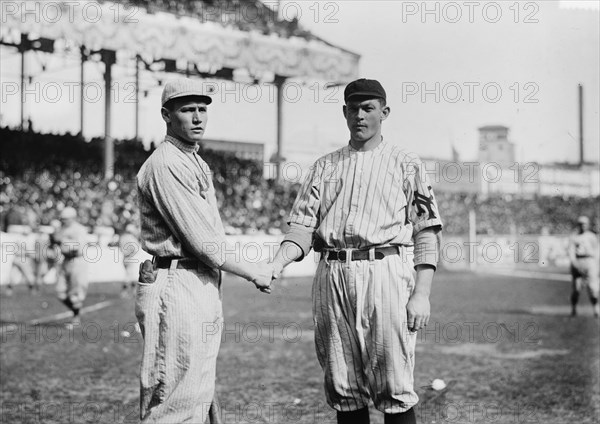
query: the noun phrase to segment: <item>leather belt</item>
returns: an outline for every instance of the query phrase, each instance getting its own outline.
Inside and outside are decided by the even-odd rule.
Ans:
[[[374,260],[380,260],[390,255],[399,254],[399,250],[402,246],[388,246],[386,247],[374,248]],[[351,261],[364,260],[370,260],[370,250],[348,249],[351,253]],[[332,250],[327,253],[327,259],[330,261],[336,260],[343,261],[347,260],[347,250]]]
[[[591,258],[591,255],[576,255],[577,260],[578,259],[585,258]]]
[[[172,261],[177,259],[177,269],[198,269],[200,263],[197,259],[187,258],[181,258],[159,257],[154,257],[154,263],[156,268],[163,269],[167,269],[171,268]]]

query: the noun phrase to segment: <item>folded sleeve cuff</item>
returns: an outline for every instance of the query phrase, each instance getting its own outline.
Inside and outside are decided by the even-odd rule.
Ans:
[[[299,224],[294,223],[290,223],[290,227],[285,236],[282,243],[285,242],[291,242],[298,245],[304,254],[299,258],[295,261],[301,261],[310,251],[312,243],[313,230],[309,227]]]
[[[414,244],[414,264],[415,268],[419,265],[427,264],[432,266],[436,269],[439,261],[441,241],[441,229],[439,228],[428,228],[418,232],[415,237]]]

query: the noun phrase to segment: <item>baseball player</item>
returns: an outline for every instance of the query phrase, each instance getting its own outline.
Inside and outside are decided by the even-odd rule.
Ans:
[[[119,247],[123,254],[123,262],[125,270],[125,280],[122,287],[121,297],[127,297],[130,289],[135,288],[138,278],[139,262],[137,258],[137,254],[140,248],[140,243],[138,237],[138,230],[136,226],[132,224],[127,224],[124,232],[119,238]]]
[[[14,281],[18,282],[25,280],[31,293],[39,292],[39,282],[36,275],[39,247],[36,242],[36,236],[29,225],[12,225],[8,228],[8,232],[19,236],[18,240],[15,244],[16,250],[9,275],[9,283],[6,290],[6,295],[11,297],[13,290]]]
[[[221,270],[233,273],[252,282],[260,289],[269,290],[274,266],[266,263],[251,263],[235,254],[235,248],[227,244],[218,209],[210,168],[197,153],[199,145],[207,125],[208,105],[213,101],[205,92],[202,83],[189,79],[181,78],[166,82],[162,96],[162,115],[167,127],[167,134],[164,141],[143,164],[137,176],[138,196],[140,204],[142,248],[154,256],[154,267],[157,271],[156,280],[152,275],[146,280],[141,274],[136,297],[136,314],[144,340],[140,378],[141,388],[140,412],[142,423],[204,423],[213,402],[215,387],[216,361],[220,344],[223,319],[221,285]]]
[[[413,377],[416,332],[428,324],[430,313],[429,294],[438,258],[438,250],[442,224],[432,189],[427,180],[418,157],[383,139],[381,132],[382,122],[391,114],[386,102],[386,92],[377,80],[359,79],[345,87],[343,112],[350,134],[349,144],[317,160],[303,184],[292,208],[289,220],[290,227],[274,259],[275,276],[288,264],[302,258],[313,248],[321,254],[312,289],[316,352],[324,374],[326,396],[330,406],[336,410],[338,423],[369,423],[368,401],[372,400],[376,408],[385,413],[385,423],[414,423],[416,418],[412,408],[419,401],[414,389]],[[407,246],[415,242],[414,261],[407,255]]]
[[[600,306],[598,302],[600,283],[598,274],[599,246],[597,235],[590,230],[590,220],[585,216],[580,216],[577,221],[577,232],[571,236],[569,244],[569,256],[571,264],[572,286],[571,302],[572,310],[572,316],[577,316],[577,305],[579,298],[579,293],[583,284],[587,289],[590,299],[593,306],[594,316],[598,317],[600,312]]]
[[[75,209],[71,207],[65,207],[60,214],[60,218],[62,225],[54,236],[54,242],[59,245],[63,258],[61,274],[56,287],[58,297],[73,313],[71,324],[76,324],[80,322],[79,313],[87,294],[89,279],[87,262],[83,255],[88,235],[87,229],[82,225],[77,222],[77,213]]]

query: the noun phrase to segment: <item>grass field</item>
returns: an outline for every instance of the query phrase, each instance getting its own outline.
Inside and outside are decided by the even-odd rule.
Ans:
[[[415,377],[421,401],[416,411],[420,423],[598,423],[600,395],[599,383],[600,357],[598,320],[593,319],[588,299],[582,297],[580,317],[568,318],[569,283],[467,273],[439,272],[436,278],[432,299],[432,319],[426,331],[419,335]],[[19,286],[13,296],[0,298],[1,344],[0,363],[1,423],[111,423],[138,422],[138,374],[141,355],[141,335],[134,329],[133,298],[119,298],[119,284],[98,284],[91,287],[86,306],[102,303],[103,308],[83,313],[81,326],[69,330],[56,321],[33,325],[34,320],[65,312],[48,286],[44,295],[32,296]],[[325,404],[321,373],[314,351],[309,279],[288,279],[280,282],[271,296],[261,294],[249,284],[235,278],[226,278],[224,285],[225,326],[217,373],[217,385],[225,423],[334,423],[335,415]],[[440,393],[427,387],[435,377],[444,379],[448,386]],[[382,415],[372,408],[372,423],[383,423]]]

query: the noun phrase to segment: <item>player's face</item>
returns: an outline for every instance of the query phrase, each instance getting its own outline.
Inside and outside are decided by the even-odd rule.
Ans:
[[[167,122],[171,135],[188,143],[197,143],[202,139],[208,120],[207,105],[201,97],[186,97],[181,99],[175,99],[170,109],[162,108],[163,119]]]
[[[350,101],[344,106],[343,110],[352,140],[363,143],[372,139],[375,135],[380,133],[381,128],[381,124],[387,117],[390,110],[388,106],[382,106],[380,100],[376,99],[370,99],[366,100],[360,100]]]

